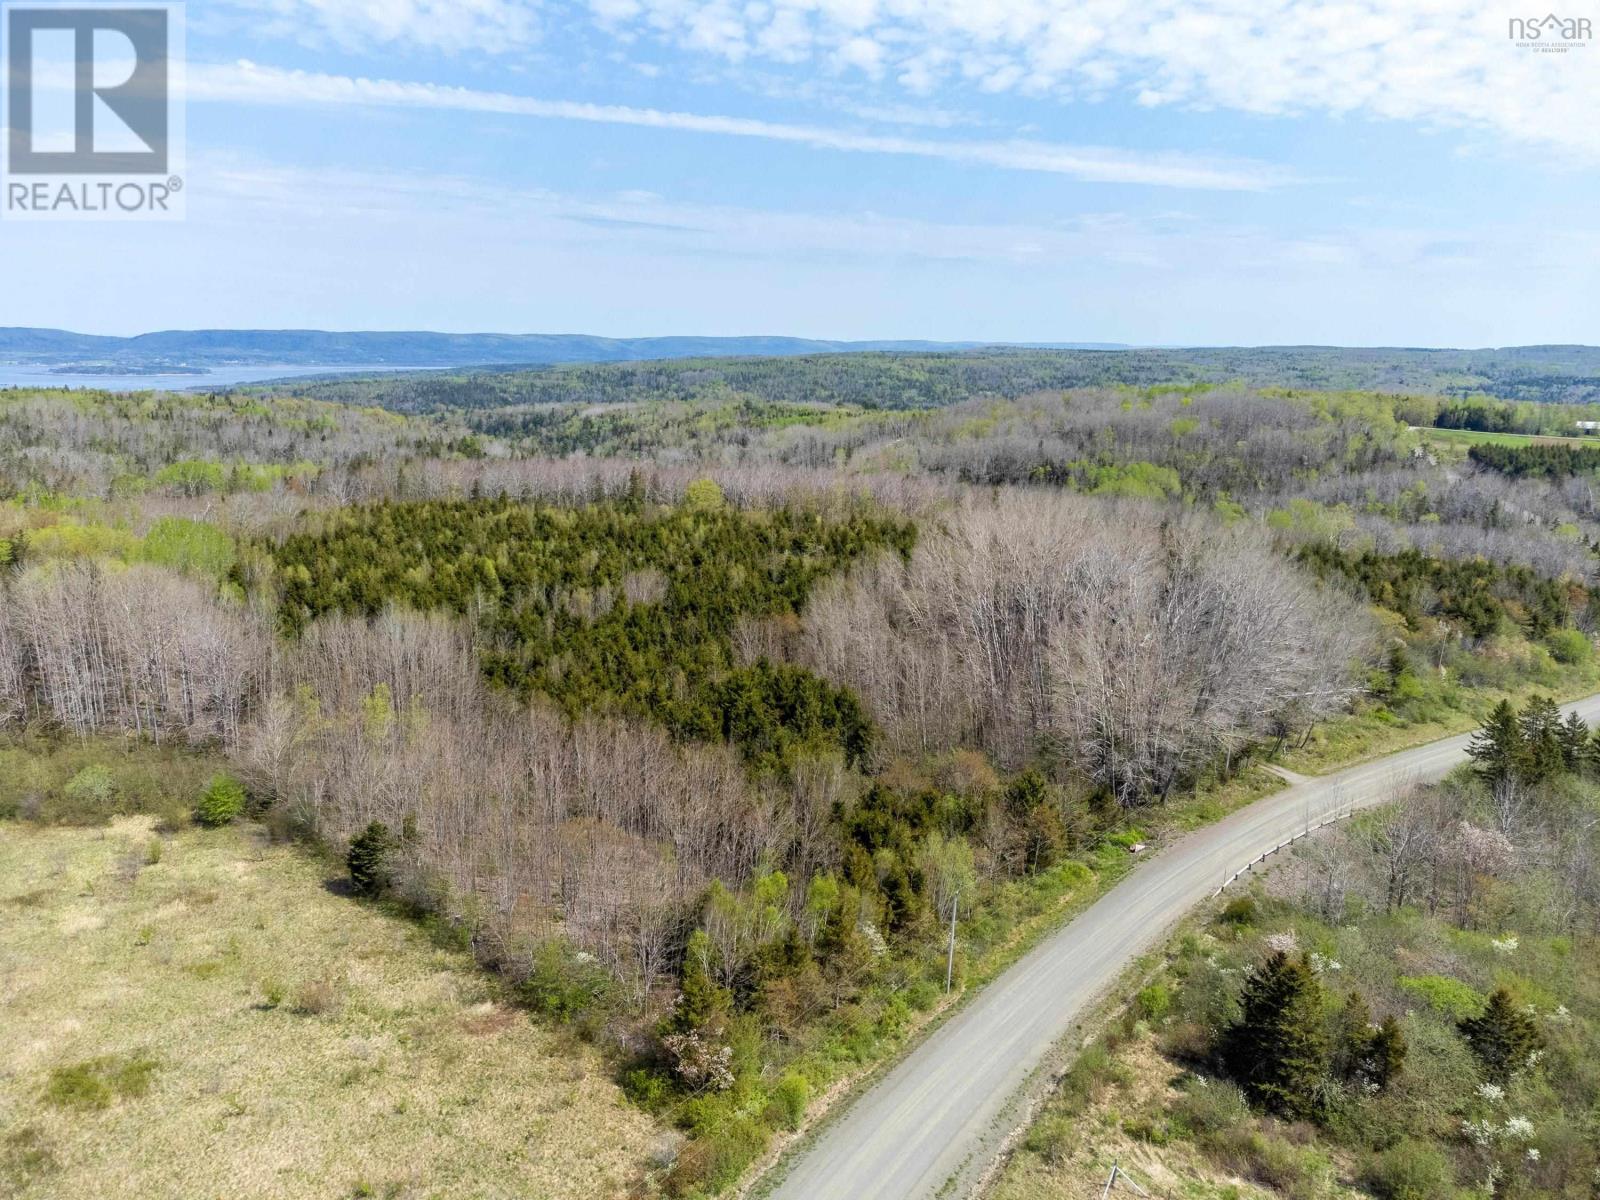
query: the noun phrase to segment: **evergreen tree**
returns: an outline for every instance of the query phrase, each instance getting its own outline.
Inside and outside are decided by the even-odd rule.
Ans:
[[[1516,713],[1509,701],[1502,700],[1470,741],[1467,754],[1475,761],[1478,774],[1491,786],[1520,774],[1524,757],[1522,734]]]
[[[1565,769],[1564,736],[1562,721],[1558,707],[1550,697],[1534,697],[1525,706],[1518,720],[1518,728],[1522,745],[1522,768],[1524,776],[1529,782],[1537,782],[1559,774]]]
[[[1519,1071],[1527,1065],[1531,1056],[1542,1046],[1542,1038],[1532,1019],[1515,1001],[1507,989],[1501,986],[1492,994],[1483,1013],[1458,1023],[1458,1029],[1490,1079],[1503,1086]]]
[[[1329,1066],[1329,1046],[1323,1022],[1321,986],[1306,958],[1292,960],[1282,952],[1275,952],[1247,977],[1241,999],[1242,1017],[1225,1035],[1224,1055],[1229,1072],[1240,1083],[1253,1103],[1287,1119],[1304,1119],[1318,1116],[1320,1087]]]
[[[733,1008],[732,992],[716,983],[711,967],[713,948],[706,931],[697,929],[689,937],[680,979],[680,1000],[666,1020],[664,1032],[707,1032],[719,1037]]]
[[[1378,1025],[1373,1022],[1370,1009],[1360,992],[1351,991],[1337,1022],[1333,1059],[1333,1074],[1346,1083],[1363,1090],[1382,1092],[1402,1070],[1408,1047],[1398,1024],[1391,1016]]]
[[[358,893],[370,897],[378,896],[389,887],[390,879],[389,861],[395,846],[391,832],[385,824],[375,821],[352,840],[346,858],[347,867],[353,884]]]
[[[1575,713],[1571,713],[1560,727],[1560,739],[1563,761],[1566,771],[1573,772],[1580,770],[1584,764],[1587,749],[1590,743],[1590,732],[1586,723]]]
[[[1379,1091],[1385,1090],[1401,1072],[1408,1052],[1408,1045],[1398,1023],[1393,1016],[1385,1017],[1370,1039],[1364,1073],[1365,1080]]]

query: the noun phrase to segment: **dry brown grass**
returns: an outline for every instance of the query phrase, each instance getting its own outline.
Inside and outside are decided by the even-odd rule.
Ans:
[[[0,1192],[23,1199],[163,1200],[372,1196],[586,1200],[620,1195],[659,1135],[647,1116],[628,1106],[591,1051],[493,1002],[489,984],[460,953],[435,948],[417,928],[325,891],[318,866],[293,849],[260,844],[247,829],[181,832],[148,864],[152,820],[131,817],[99,830],[33,829],[0,822]],[[103,1107],[50,1101],[51,1080],[153,1059],[143,1093],[114,1089]]]

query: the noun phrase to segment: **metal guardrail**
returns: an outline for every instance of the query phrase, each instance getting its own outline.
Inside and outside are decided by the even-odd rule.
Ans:
[[[1263,853],[1242,868],[1226,878],[1218,889],[1211,894],[1211,900],[1220,897],[1227,888],[1244,876],[1252,872],[1255,866],[1262,865],[1272,856],[1331,825],[1350,819],[1357,811],[1359,806],[1353,803],[1349,807],[1342,810],[1336,808],[1334,815],[1313,826],[1309,826],[1303,831]]]

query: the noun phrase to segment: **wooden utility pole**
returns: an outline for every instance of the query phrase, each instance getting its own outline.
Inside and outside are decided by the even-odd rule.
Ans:
[[[953,974],[953,960],[955,945],[956,922],[959,903],[959,889],[953,896],[947,960],[947,970],[946,989],[947,995],[951,989]]]

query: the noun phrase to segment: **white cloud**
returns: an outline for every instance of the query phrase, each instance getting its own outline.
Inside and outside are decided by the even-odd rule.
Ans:
[[[574,330],[613,334],[748,333],[1224,344],[1261,343],[1499,345],[1582,340],[1595,288],[1600,236],[1584,229],[1552,228],[1531,241],[1520,228],[1442,228],[1431,214],[1410,214],[1398,228],[1309,228],[1287,236],[1255,225],[1212,221],[1179,212],[1144,218],[1113,212],[1049,221],[963,224],[872,212],[786,211],[681,202],[653,195],[573,195],[461,177],[285,167],[210,153],[189,160],[194,190],[187,224],[156,225],[132,241],[116,225],[70,224],[32,227],[25,238],[0,237],[13,275],[31,285],[0,301],[0,322],[115,330],[205,326]],[[62,263],[92,262],[98,286],[88,288]],[[132,290],[142,297],[132,318],[124,299]]]
[[[958,80],[988,91],[1078,97],[1123,93],[1143,103],[1226,108],[1276,116],[1318,111],[1485,130],[1515,142],[1545,145],[1600,159],[1600,79],[1596,42],[1562,55],[1520,49],[1507,34],[1517,5],[1483,5],[1480,0],[1299,0],[1269,4],[1256,0],[776,0],[750,5],[711,0],[590,0],[595,16],[611,29],[648,34],[736,61],[764,57],[853,65],[875,77],[882,70],[919,95]],[[718,31],[714,43],[691,33],[710,20]]]
[[[483,178],[410,172],[297,167],[221,158],[193,164],[227,218],[242,225],[311,230],[332,218],[399,231],[450,229],[446,242],[469,236],[493,244],[537,244],[647,259],[662,254],[761,260],[916,260],[1075,271],[1131,266],[1162,287],[1221,274],[1259,288],[1284,272],[1325,282],[1372,277],[1432,287],[1512,269],[1520,274],[1587,277],[1586,264],[1600,254],[1600,235],[1578,230],[1553,231],[1546,243],[1531,246],[1517,227],[1441,229],[1422,221],[1390,226],[1330,227],[1283,234],[1254,224],[1204,220],[1182,212],[1143,216],[1114,211],[1085,213],[1045,223],[937,221],[882,212],[781,210],[680,201],[643,189],[591,196],[500,184]]]
[[[783,123],[738,117],[544,99],[513,94],[431,84],[378,80],[284,69],[242,62],[229,66],[191,64],[188,71],[189,99],[284,105],[357,105],[451,110],[622,125],[778,141],[835,151],[913,156],[974,165],[1059,174],[1086,181],[1228,191],[1259,191],[1295,181],[1282,169],[1253,160],[1216,159],[1184,154],[1150,153],[1014,139],[997,141],[941,140],[853,132],[812,125]]]
[[[496,54],[523,49],[536,39],[539,29],[537,18],[539,0],[225,0],[223,12],[247,20],[253,33],[290,38],[311,44],[330,42],[356,50],[403,47],[458,53],[468,51]]]

